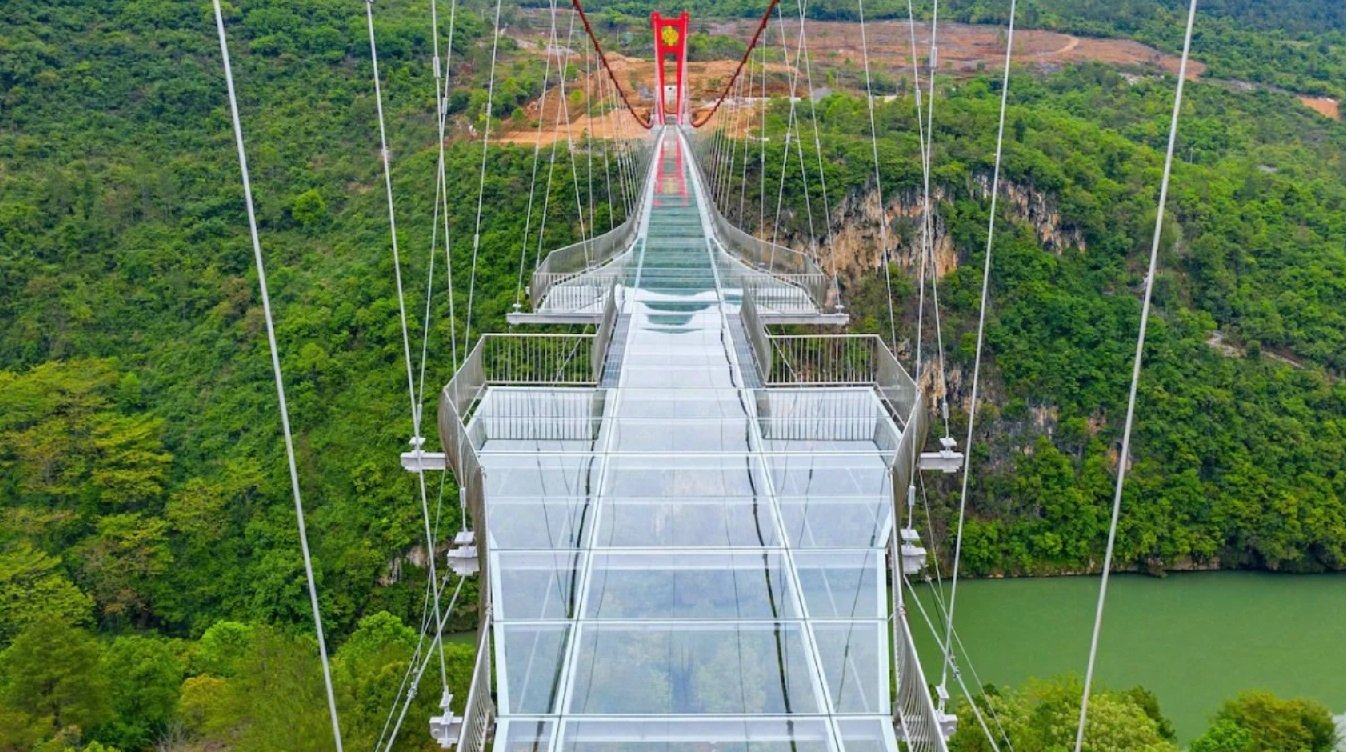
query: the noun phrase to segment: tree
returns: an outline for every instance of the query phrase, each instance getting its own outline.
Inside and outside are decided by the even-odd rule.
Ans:
[[[7,642],[35,620],[48,619],[65,624],[80,626],[87,625],[91,620],[93,600],[83,593],[59,570],[60,560],[34,548],[26,542],[20,542],[10,549],[0,553],[0,643]]]
[[[226,678],[235,676],[242,661],[250,648],[253,634],[253,627],[238,622],[228,621],[220,621],[208,628],[197,643],[191,661],[194,673]]]
[[[97,730],[97,736],[104,741],[126,749],[144,749],[164,732],[173,716],[179,697],[183,671],[181,662],[165,640],[128,634],[114,640],[103,655],[102,670],[106,676],[116,678],[111,687],[110,696],[113,718]]]
[[[1243,693],[1223,705],[1210,729],[1193,743],[1191,752],[1332,752],[1336,747],[1336,729],[1329,711],[1319,703],[1305,699],[1282,699],[1268,692],[1258,691]]]
[[[98,520],[96,535],[86,540],[80,549],[83,575],[105,618],[134,618],[147,616],[150,605],[150,589],[155,578],[165,573],[172,561],[172,554],[167,544],[168,524],[161,518],[131,513],[105,516]]]
[[[975,700],[982,708],[994,708],[1015,748],[1038,750],[1071,749],[1077,732],[1082,684],[1072,676],[1047,682],[1032,682],[1019,691],[998,692],[990,688]],[[1157,704],[1150,693],[1138,688],[1126,692],[1100,691],[1091,695],[1084,749],[1093,752],[1177,752],[1178,748],[1165,734],[1167,723],[1158,713]],[[950,749],[959,752],[985,752],[991,748],[969,707],[965,705],[959,711],[959,728],[950,743]]]
[[[44,618],[31,623],[0,657],[0,668],[3,672],[3,682],[0,686],[0,699],[8,711],[26,716],[50,735],[69,728],[87,731],[98,727],[111,718],[109,682],[101,667],[102,650],[91,634],[54,619]]]
[[[317,189],[309,189],[297,195],[293,200],[291,206],[291,216],[298,224],[304,227],[311,227],[317,225],[326,217],[327,207],[324,199]]]

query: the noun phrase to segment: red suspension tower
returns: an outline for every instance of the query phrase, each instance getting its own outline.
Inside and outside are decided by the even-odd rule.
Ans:
[[[658,90],[656,94],[656,120],[665,124],[678,123],[686,113],[685,68],[689,13],[685,11],[676,18],[664,18],[657,12],[651,12],[651,23],[655,39],[656,65],[658,76]],[[674,57],[676,68],[675,82],[671,87],[666,80],[666,63],[669,56]],[[668,100],[672,95],[671,108]]]

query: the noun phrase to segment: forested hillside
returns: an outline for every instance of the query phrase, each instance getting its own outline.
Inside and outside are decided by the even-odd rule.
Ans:
[[[1154,569],[1217,566],[1313,571],[1346,569],[1345,387],[1339,378],[1346,349],[1346,224],[1342,223],[1345,131],[1278,94],[1233,94],[1218,86],[1196,86],[1183,122],[1170,209],[1177,222],[1167,229],[1140,409],[1134,468],[1118,548],[1125,566]],[[1088,572],[1100,561],[1139,305],[1143,252],[1148,250],[1172,80],[1127,78],[1099,65],[1039,80],[1014,80],[1004,178],[1059,217],[1058,248],[1046,250],[1023,206],[1002,202],[1006,224],[997,238],[988,338],[994,398],[976,457],[974,515],[964,547],[965,564],[981,573]],[[934,169],[942,233],[957,254],[957,269],[941,283],[955,408],[968,396],[986,225],[985,189],[992,164],[998,98],[987,80],[953,91],[936,106]],[[837,94],[819,102],[829,186],[846,185],[872,199],[872,172],[864,101]],[[915,203],[921,182],[913,101],[908,97],[879,105],[880,151],[889,205]],[[888,331],[882,288],[873,276],[860,279],[851,308],[872,331]],[[787,160],[785,236],[800,240],[808,228],[803,186],[795,160]],[[774,135],[768,151],[768,218],[775,214],[780,146],[789,107],[780,102],[772,113]],[[905,311],[903,337],[914,340],[917,293],[906,280],[897,292]],[[894,209],[897,245],[915,245],[919,228]],[[748,224],[758,223],[756,161],[748,160]],[[877,220],[870,211],[833,220],[841,233]],[[965,425],[955,409],[953,436],[963,436]],[[935,494],[937,523],[950,514]],[[809,175],[812,195],[820,195],[817,175]],[[901,279],[915,271],[898,265]]]
[[[287,749],[330,749],[260,308],[209,5],[162,0],[9,1],[0,17],[0,650],[0,749]],[[1346,131],[1278,95],[1193,86],[1174,184],[1175,235],[1167,245],[1120,551],[1126,566],[1241,565],[1302,571],[1346,568],[1346,187]],[[417,637],[425,579],[420,512],[412,481],[395,461],[411,434],[362,4],[334,0],[233,2],[228,17],[317,571],[349,746],[373,747]],[[1172,82],[1086,67],[1013,83],[1008,178],[1049,198],[1088,247],[1044,250],[1026,221],[1006,208],[993,283],[991,401],[984,421],[966,558],[973,573],[1073,571],[1097,567],[1127,360],[1137,318],[1138,252],[1147,242]],[[423,3],[378,2],[378,32],[409,307],[420,311],[429,252],[435,152],[430,32]],[[951,364],[968,372],[987,205],[976,185],[989,169],[997,93],[987,80],[940,93],[934,169],[960,266],[942,284]],[[1210,4],[1201,43],[1212,74],[1336,94],[1344,73],[1341,11],[1323,0],[1268,18],[1257,3]],[[455,261],[466,269],[471,245],[490,32],[472,7],[457,16],[448,175]],[[532,149],[491,149],[474,330],[497,329],[513,303]],[[1172,0],[1088,6],[1043,0],[1030,10],[1040,25],[1134,36],[1168,50],[1175,46]],[[858,198],[872,189],[864,101],[840,92],[820,103],[830,187]],[[879,108],[885,188],[895,197],[919,184],[912,102],[901,97]],[[496,117],[518,117],[542,78],[538,59],[509,53],[498,76]],[[858,328],[882,328],[881,275],[854,275],[846,289]],[[574,239],[567,183],[555,184],[546,247]],[[450,376],[448,329],[430,332],[427,392]],[[421,692],[399,749],[420,748],[438,677]],[[470,669],[470,647],[450,646],[449,681],[461,687]],[[470,583],[451,624],[470,629],[475,594]],[[911,270],[897,268],[899,301],[913,314]],[[995,17],[970,1],[949,12],[971,21]],[[948,489],[932,488],[937,524],[948,518]],[[798,239],[804,214],[797,204],[787,230]],[[784,103],[772,108],[772,129],[784,130]],[[436,320],[447,320],[447,299],[434,300]],[[965,384],[954,391],[956,432]],[[1207,343],[1220,328],[1227,351]],[[611,6],[646,13],[646,2]],[[795,174],[786,195],[804,195]]]

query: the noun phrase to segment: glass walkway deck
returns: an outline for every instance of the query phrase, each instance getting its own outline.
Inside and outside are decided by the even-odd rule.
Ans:
[[[633,247],[607,275],[615,278],[606,333],[593,342],[570,335],[535,335],[526,358],[511,350],[512,378],[490,373],[504,367],[468,363],[469,381],[447,386],[440,425],[459,477],[471,497],[489,607],[479,672],[465,715],[498,750],[782,750],[896,750],[899,737],[914,742],[928,735],[928,693],[909,652],[905,625],[894,628],[888,581],[897,536],[893,529],[894,487],[907,488],[911,450],[922,434],[916,390],[880,342],[864,337],[768,337],[737,262],[720,247],[684,137],[671,129],[660,138]],[[918,687],[920,719],[907,718],[891,687]],[[489,706],[495,724],[472,717]],[[592,363],[570,363],[584,349]]]

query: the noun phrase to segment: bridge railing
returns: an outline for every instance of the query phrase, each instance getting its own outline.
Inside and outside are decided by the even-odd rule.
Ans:
[[[463,724],[456,752],[485,752],[496,712],[494,699],[492,657],[493,645],[490,591],[484,587],[481,592],[483,615],[473,673],[463,714]]]
[[[739,313],[743,329],[747,336],[759,375],[763,383],[767,382],[767,374],[771,373],[774,367],[773,352],[770,336],[759,315],[754,296],[748,291],[743,292]]]
[[[939,720],[909,626],[905,618],[894,618],[892,622],[894,653],[893,669],[896,673],[896,695],[893,708],[894,723],[905,749],[915,752],[948,752],[947,742]],[[901,608],[902,564],[897,535],[895,527],[890,539],[889,562],[893,586],[894,610]]]
[[[814,260],[804,253],[760,239],[745,232],[734,225],[718,211],[712,202],[707,201],[714,227],[719,238],[731,253],[753,269],[770,275],[788,284],[802,288],[818,311],[829,309],[830,279]]]
[[[619,297],[621,288],[614,279],[608,289],[607,297],[602,316],[591,346],[591,361],[592,381],[596,384],[601,380],[606,354],[613,336],[620,307]]]
[[[535,308],[540,310],[545,300],[547,310],[574,311],[584,311],[605,304],[605,298],[613,284],[625,278],[625,264],[615,263],[605,269],[596,269],[574,273],[534,273],[531,290],[542,290],[541,294],[535,297]]]
[[[550,251],[533,272],[528,292],[535,309],[540,309],[548,294],[564,283],[598,269],[629,248],[635,241],[643,210],[643,199],[638,199],[634,210],[630,212],[621,224],[607,232],[601,233],[576,243]],[[568,297],[557,306],[569,310],[580,309],[597,303],[611,283],[611,279],[600,278],[592,285],[572,286],[561,294]],[[647,179],[653,152],[653,143],[648,143],[637,152],[635,168],[637,174]],[[643,190],[643,182],[635,190]]]
[[[818,311],[828,310],[831,279],[809,255],[756,237],[738,228],[719,211],[708,189],[705,198],[715,232],[725,249],[755,271],[762,272],[803,290]],[[701,152],[694,148],[691,163],[700,177],[702,186],[709,186],[696,155]],[[760,303],[769,302],[763,299]]]

